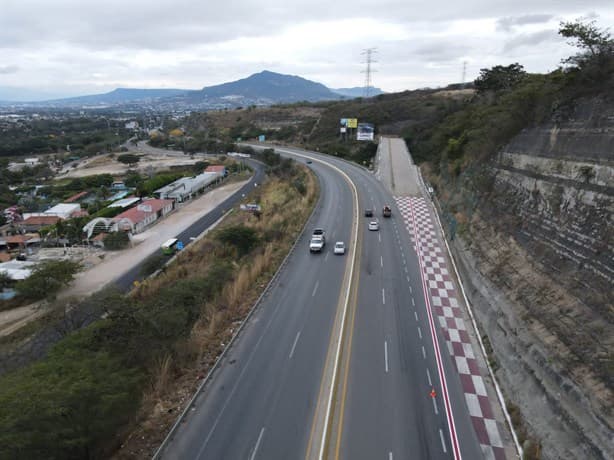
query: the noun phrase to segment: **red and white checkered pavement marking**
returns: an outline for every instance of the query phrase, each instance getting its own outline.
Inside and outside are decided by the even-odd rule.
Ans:
[[[427,204],[423,198],[407,197],[394,197],[403,218],[404,223],[414,243],[416,251],[421,260],[427,287],[431,298],[432,309],[437,318],[451,356],[459,374],[471,420],[482,450],[486,459],[502,460],[506,458],[498,427],[488,398],[484,381],[480,373],[458,302],[456,292]]]

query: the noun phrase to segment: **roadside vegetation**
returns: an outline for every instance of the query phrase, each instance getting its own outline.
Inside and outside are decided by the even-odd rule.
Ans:
[[[0,458],[106,458],[124,444],[120,455],[149,457],[181,409],[187,395],[191,393],[251,306],[295,240],[317,200],[317,181],[305,167],[277,158],[274,153],[270,158],[269,179],[246,198],[261,205],[260,215],[236,210],[214,231],[187,249],[157,277],[143,282],[128,296],[107,290],[83,301],[96,317],[104,312],[104,319],[96,320],[80,330],[69,332],[39,361],[0,377]]]

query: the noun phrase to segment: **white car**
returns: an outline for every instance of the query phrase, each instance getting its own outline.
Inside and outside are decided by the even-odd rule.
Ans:
[[[310,252],[321,252],[325,244],[325,239],[321,236],[313,236],[310,242],[309,249],[310,247]]]
[[[370,221],[368,225],[368,230],[373,231],[378,231],[379,229],[379,222],[376,220],[372,220],[374,221]]]
[[[341,255],[345,254],[345,246],[344,242],[340,241],[339,241],[335,243],[334,250],[334,254],[338,254]]]

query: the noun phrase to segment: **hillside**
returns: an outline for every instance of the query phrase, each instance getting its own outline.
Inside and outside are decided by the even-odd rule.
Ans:
[[[267,70],[254,74],[246,78],[231,82],[203,88],[200,92],[193,92],[189,94],[189,99],[220,98],[239,98],[253,100],[260,100],[272,102],[284,102],[313,101],[335,99],[339,97],[324,85],[296,76],[279,74]]]

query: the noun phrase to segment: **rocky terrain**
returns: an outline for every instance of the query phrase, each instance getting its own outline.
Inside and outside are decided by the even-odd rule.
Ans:
[[[488,335],[498,376],[511,403],[519,408],[530,435],[541,441],[541,458],[613,458],[614,409],[614,289],[614,247],[612,218],[614,206],[614,97],[578,99],[562,120],[554,117],[550,123],[524,130],[503,148],[488,167],[489,192],[471,218],[470,229],[453,243],[478,318]]]

